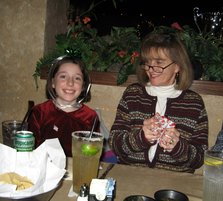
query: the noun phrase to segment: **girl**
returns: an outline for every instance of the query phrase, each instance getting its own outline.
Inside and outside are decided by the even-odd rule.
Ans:
[[[72,153],[71,144],[72,146],[72,132],[79,130],[90,130],[97,115],[95,111],[82,103],[89,101],[91,96],[90,93],[90,80],[85,65],[80,58],[72,57],[66,55],[56,59],[51,66],[48,76],[46,87],[46,95],[48,100],[35,106],[34,107],[28,121],[29,130],[33,132],[35,137],[35,146],[38,146],[47,139],[54,138],[58,138],[65,152],[66,156],[71,157]],[[99,123],[97,123],[96,130],[99,130]]]

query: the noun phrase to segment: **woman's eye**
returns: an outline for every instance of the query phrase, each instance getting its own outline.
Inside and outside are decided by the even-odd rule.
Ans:
[[[163,64],[163,62],[158,62],[160,61],[156,62],[156,66],[162,66]]]

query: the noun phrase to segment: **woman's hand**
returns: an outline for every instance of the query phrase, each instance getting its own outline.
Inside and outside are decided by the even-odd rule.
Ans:
[[[165,151],[169,151],[170,152],[175,147],[179,140],[180,134],[176,128],[169,128],[165,129],[164,133],[161,137],[159,143],[160,146],[164,148]]]
[[[156,129],[154,129],[158,126],[156,126],[157,122],[155,118],[153,117],[149,119],[146,119],[144,120],[142,128],[144,132],[145,137],[150,143],[154,143],[160,136],[160,132]]]

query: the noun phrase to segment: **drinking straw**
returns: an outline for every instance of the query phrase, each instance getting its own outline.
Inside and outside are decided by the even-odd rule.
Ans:
[[[21,124],[21,130],[24,130],[24,125],[26,121],[29,116],[34,105],[34,101],[30,101],[32,100],[28,101],[28,109],[25,115]]]
[[[97,115],[94,120],[92,128],[90,132],[89,141],[91,140],[92,135],[95,128],[96,123],[97,119]]]

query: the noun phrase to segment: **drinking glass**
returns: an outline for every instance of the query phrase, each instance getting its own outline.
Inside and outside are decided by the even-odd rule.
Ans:
[[[104,137],[102,133],[94,132],[93,132],[91,138],[90,135],[90,131],[76,131],[72,133],[72,146],[73,168],[73,190],[75,193],[79,193],[80,187],[85,184],[89,186],[90,186],[90,183],[93,178],[97,178],[98,174],[100,158],[102,153]]]
[[[203,192],[203,201],[222,201],[223,197],[223,151],[220,151],[208,150],[205,152],[204,165],[204,173]]]
[[[4,144],[13,148],[14,148],[14,141],[15,135],[17,131],[26,130],[27,130],[28,125],[26,121],[23,125],[23,129],[22,126],[22,121],[18,120],[7,120],[2,122],[2,128],[3,144]]]

